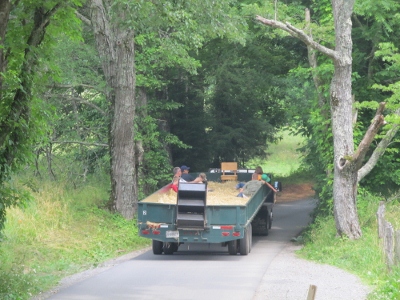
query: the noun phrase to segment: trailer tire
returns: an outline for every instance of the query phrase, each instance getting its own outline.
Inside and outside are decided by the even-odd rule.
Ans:
[[[228,247],[228,251],[229,255],[237,255],[237,247],[238,249],[237,244],[237,240],[232,240],[234,241],[230,241],[227,243]]]
[[[155,240],[152,240],[152,246],[153,254],[158,255],[162,254],[163,250],[163,242]]]
[[[249,232],[250,232],[249,227],[248,225],[244,230],[244,235],[242,239],[240,239],[239,244],[239,251],[241,255],[248,255],[250,246],[249,247],[250,243]]]

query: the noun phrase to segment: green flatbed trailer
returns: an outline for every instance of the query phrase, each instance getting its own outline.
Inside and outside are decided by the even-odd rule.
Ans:
[[[275,199],[275,193],[264,183],[244,205],[207,205],[207,184],[191,183],[180,183],[178,191],[176,204],[152,202],[151,198],[156,199],[166,192],[166,186],[138,203],[138,221],[139,235],[146,238],[152,239],[152,249],[154,254],[172,254],[177,251],[180,245],[186,243],[218,243],[228,248],[229,255],[246,255],[251,251],[252,235],[267,235],[272,223],[272,210]]]

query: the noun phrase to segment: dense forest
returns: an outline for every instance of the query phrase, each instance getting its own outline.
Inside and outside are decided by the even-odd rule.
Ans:
[[[330,1],[184,0],[159,1],[97,0],[2,1],[0,8],[0,85],[1,89],[0,122],[0,225],[4,222],[6,208],[23,202],[24,196],[9,184],[13,174],[21,169],[28,170],[35,176],[68,181],[74,185],[84,185],[87,177],[107,173],[110,178],[110,206],[127,218],[133,218],[137,201],[167,183],[171,178],[172,167],[188,164],[193,172],[219,166],[221,161],[236,161],[245,169],[253,158],[268,157],[268,146],[279,140],[281,128],[289,128],[293,133],[305,136],[308,142],[301,150],[304,154],[304,165],[316,179],[316,189],[320,198],[319,213],[331,213],[333,209],[334,151],[334,135],[336,127],[332,131],[332,79],[340,62],[318,51],[317,44],[326,49],[334,49],[340,38],[335,38],[339,26]],[[397,190],[400,184],[398,143],[400,62],[399,46],[400,4],[397,0],[367,0],[355,2],[349,14],[351,38],[345,45],[351,48],[351,118],[344,116],[350,127],[352,141],[364,154],[352,173],[358,174],[357,184],[364,190],[388,196]],[[290,30],[277,30],[258,21],[256,15],[287,25]],[[368,143],[364,143],[376,115],[385,117]],[[312,39],[314,43],[307,43],[296,35],[295,27]],[[349,157],[358,152],[349,148]]]

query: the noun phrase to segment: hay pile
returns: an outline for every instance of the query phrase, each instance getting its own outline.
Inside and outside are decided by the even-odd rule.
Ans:
[[[207,205],[245,205],[250,198],[246,198],[236,197],[238,191],[234,188],[238,182],[232,181],[228,181],[223,183],[212,182],[208,182]],[[161,203],[172,204],[176,204],[177,198],[177,193],[170,189],[166,191],[159,191],[144,199],[142,202]]]

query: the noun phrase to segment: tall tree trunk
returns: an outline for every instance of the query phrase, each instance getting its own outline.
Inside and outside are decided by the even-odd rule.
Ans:
[[[94,32],[98,51],[101,58],[104,72],[108,87],[106,94],[110,104],[110,122],[109,145],[111,161],[111,196],[115,209],[128,219],[134,218],[135,213],[135,204],[137,200],[137,184],[135,166],[134,122],[135,114],[135,86],[136,82],[134,58],[134,32],[122,26],[125,16],[123,8],[117,8],[111,12],[113,1],[91,0],[91,22]],[[113,12],[116,17],[112,18]]]
[[[334,145],[334,179],[333,186],[334,212],[337,231],[339,235],[345,234],[351,238],[358,239],[361,235],[361,231],[359,223],[356,204],[357,186],[357,163],[350,159],[354,153],[353,129],[352,118],[352,89],[351,85],[352,65],[352,39],[351,35],[352,27],[351,17],[353,9],[354,1],[332,1],[334,19],[335,21],[335,39],[336,45],[335,50],[338,54],[334,60],[335,70],[331,85],[330,98],[332,121],[332,125]]]

